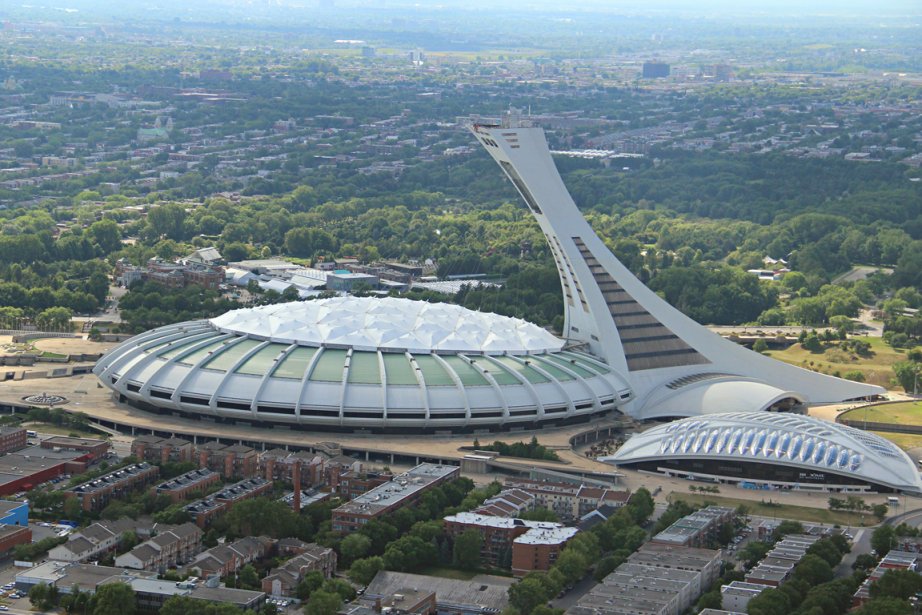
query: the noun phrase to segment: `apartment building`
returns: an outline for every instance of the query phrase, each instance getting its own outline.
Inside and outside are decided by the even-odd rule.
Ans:
[[[155,481],[159,473],[159,468],[145,462],[124,467],[66,490],[64,494],[66,498],[79,498],[82,510],[89,512],[98,512],[105,508],[112,499],[116,499],[131,491],[148,485]]]
[[[167,495],[173,503],[179,502],[193,497],[200,496],[210,488],[220,482],[220,477],[218,473],[208,469],[196,469],[156,485],[154,489],[157,495]]]
[[[308,573],[315,571],[321,572],[327,579],[332,578],[336,571],[337,559],[336,551],[316,544],[312,544],[301,553],[282,563],[279,567],[273,568],[269,574],[262,579],[262,590],[270,595],[287,597],[292,596],[296,593],[297,586]]]
[[[202,530],[193,523],[186,523],[161,533],[156,536],[136,546],[130,551],[115,558],[115,567],[141,570],[163,572],[170,568],[176,567],[187,562],[200,551],[203,534]]]

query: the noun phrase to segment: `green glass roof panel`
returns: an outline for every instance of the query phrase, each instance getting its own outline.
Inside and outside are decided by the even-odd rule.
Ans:
[[[224,350],[218,350],[209,361],[202,365],[203,368],[221,371],[226,371],[230,369],[246,354],[264,342],[259,340],[249,339],[245,339],[235,344],[225,346]]]
[[[503,364],[498,365],[490,360],[483,358],[477,363],[489,372],[498,385],[505,386],[522,384]],[[492,360],[497,357],[491,357]]]
[[[310,381],[341,382],[343,377],[343,372],[347,351],[340,349],[324,349],[314,368],[310,377]]]
[[[172,359],[186,351],[191,346],[202,341],[201,339],[196,339],[192,340],[176,340],[169,344],[165,344],[148,350],[149,353],[156,354],[161,358],[168,359]]]
[[[226,339],[223,336],[218,339],[213,340],[212,342],[204,346],[181,357],[177,362],[186,365],[195,365],[208,357],[211,352],[221,347],[221,346]]]
[[[303,377],[312,359],[318,350],[316,347],[298,347],[291,352],[282,360],[278,364],[275,370],[272,374],[273,377],[294,379],[301,380]]]
[[[285,344],[278,344],[274,343],[265,347],[258,351],[243,363],[236,371],[239,373],[260,376],[267,374],[273,367],[277,359],[288,346]]]
[[[533,384],[537,384],[549,382],[548,378],[528,365],[519,362],[509,357],[503,356],[499,357],[495,357],[500,363],[523,376],[529,382]],[[527,362],[529,359],[525,359]]]
[[[561,369],[551,361],[547,360],[547,355],[533,356],[530,358],[545,371],[555,378],[560,381],[568,381],[576,379],[573,376]]]
[[[353,351],[350,362],[350,367],[348,377],[348,383],[365,384],[380,384],[381,380],[380,369],[377,352],[357,351]]]
[[[426,386],[454,386],[454,382],[448,373],[437,361],[432,355],[412,355],[422,372]]]
[[[417,386],[418,382],[414,370],[405,354],[401,353],[386,352],[381,354],[384,361],[387,383],[389,385]]]
[[[460,357],[453,355],[442,357],[451,368],[457,374],[461,381],[466,386],[489,386],[489,383],[479,370]]]
[[[567,358],[571,358],[575,360],[586,368],[593,372],[602,374],[609,373],[610,369],[594,361],[589,360],[578,353],[570,352],[562,352],[561,354]]]
[[[556,363],[566,368],[584,378],[588,378],[596,376],[597,374],[583,367],[581,364],[577,363],[575,359],[571,360],[564,357],[559,354],[550,354],[545,356],[548,361]]]

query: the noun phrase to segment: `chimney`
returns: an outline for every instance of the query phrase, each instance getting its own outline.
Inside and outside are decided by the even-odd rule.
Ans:
[[[265,477],[267,481],[272,481],[274,476],[275,462],[275,458],[269,457],[266,461]]]
[[[300,460],[296,460],[292,469],[292,477],[294,490],[293,503],[293,509],[296,514],[299,514],[301,510],[301,465]]]
[[[207,449],[202,449],[204,450],[199,451],[199,468],[208,468],[208,461],[209,455]]]

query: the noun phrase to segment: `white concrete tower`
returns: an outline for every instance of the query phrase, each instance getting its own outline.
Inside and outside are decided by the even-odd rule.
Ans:
[[[648,288],[615,257],[582,216],[559,175],[541,128],[533,127],[514,112],[505,116],[501,125],[472,124],[471,130],[513,183],[545,234],[559,272],[564,296],[564,336],[573,343],[584,343],[590,351],[627,377],[636,395],[622,410],[639,418],[683,416],[714,412],[787,408],[794,402],[825,403],[883,394],[883,388],[815,373],[768,358],[720,337],[678,311]]]

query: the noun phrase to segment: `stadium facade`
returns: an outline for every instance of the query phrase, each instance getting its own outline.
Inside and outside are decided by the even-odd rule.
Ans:
[[[217,318],[180,323],[153,330],[126,341],[100,359],[93,372],[123,401],[149,410],[261,424],[299,425],[306,428],[408,432],[459,432],[480,429],[532,428],[584,420],[618,410],[642,420],[746,411],[789,410],[807,402],[836,402],[882,394],[882,388],[809,372],[759,355],[724,339],[692,321],[650,291],[617,260],[582,217],[559,176],[542,130],[510,117],[500,125],[474,125],[471,130],[516,187],[544,233],[560,274],[566,310],[563,340],[527,322],[448,305],[434,305],[402,299],[338,298],[233,311]]]
[[[763,412],[759,413],[730,413],[687,418],[660,425],[629,438],[615,454],[602,460],[621,467],[685,478],[737,484],[754,488],[866,491],[922,493],[922,481],[913,461],[892,443],[872,433],[806,416]]]

